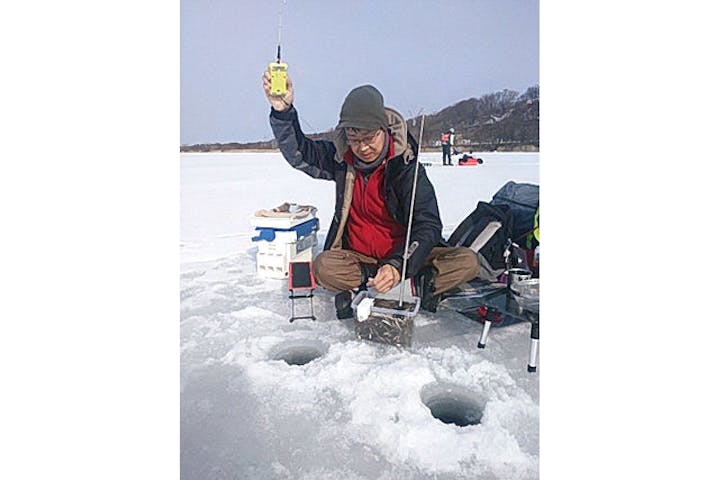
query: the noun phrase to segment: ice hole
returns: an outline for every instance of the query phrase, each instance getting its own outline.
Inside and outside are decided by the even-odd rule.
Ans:
[[[298,347],[298,348],[289,350],[278,356],[275,360],[282,360],[291,365],[304,365],[318,358],[323,354],[320,351],[313,348],[309,348]]]
[[[479,424],[481,421],[485,402],[475,393],[463,387],[456,385],[435,383],[423,387],[421,397],[422,401],[429,409],[433,417],[447,424],[453,424],[462,427]]]
[[[311,341],[292,341],[286,342],[274,348],[270,355],[273,360],[281,360],[290,365],[304,365],[322,356],[326,351],[326,346],[320,342]]]

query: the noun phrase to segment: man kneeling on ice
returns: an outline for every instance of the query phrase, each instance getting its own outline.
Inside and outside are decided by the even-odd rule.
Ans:
[[[270,124],[283,156],[291,166],[315,178],[336,181],[336,200],[335,213],[322,251],[313,261],[315,278],[318,284],[331,291],[341,292],[335,297],[338,318],[351,318],[352,290],[372,287],[380,293],[386,293],[400,282],[418,148],[417,142],[409,132],[405,121],[397,111],[385,107],[382,94],[372,85],[360,86],[349,92],[342,105],[334,141],[313,141],[305,136],[300,127],[297,110],[293,107],[294,91],[291,79],[287,76],[287,94],[273,97],[270,92],[270,74],[266,71],[263,77],[264,92],[271,105]],[[410,242],[417,245],[406,264],[406,277],[412,278],[415,291],[424,310],[435,312],[440,294],[476,277],[480,271],[477,255],[466,247],[448,247],[442,238],[442,227],[434,189],[426,174],[424,167],[419,165]]]

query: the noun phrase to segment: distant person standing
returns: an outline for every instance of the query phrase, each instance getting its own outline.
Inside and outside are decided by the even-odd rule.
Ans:
[[[453,165],[451,159],[451,155],[454,144],[455,135],[454,134],[454,128],[450,128],[449,130],[445,132],[441,135],[440,140],[442,148],[442,157],[443,165]]]

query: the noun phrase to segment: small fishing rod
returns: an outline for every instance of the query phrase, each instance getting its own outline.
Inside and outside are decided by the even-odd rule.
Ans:
[[[284,8],[287,4],[287,0],[283,0],[282,5],[278,13],[278,40],[276,61],[270,63],[268,69],[269,69],[271,78],[270,93],[275,96],[284,96],[287,92],[286,81],[287,83],[287,63],[281,62],[282,27],[282,15]]]
[[[418,241],[414,241],[410,247],[410,239],[412,227],[413,216],[419,167],[420,163],[419,156],[421,148],[425,117],[424,113],[421,120],[417,155],[413,183],[411,198],[410,209],[403,259],[399,297],[399,307],[403,307],[404,293],[404,286],[406,274],[406,266],[408,258],[412,255],[418,246]]]

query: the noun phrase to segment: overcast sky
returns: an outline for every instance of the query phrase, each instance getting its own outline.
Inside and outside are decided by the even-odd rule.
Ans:
[[[385,103],[409,117],[421,111],[434,112],[461,100],[508,88],[522,93],[529,87],[539,83],[539,2],[535,0],[354,0],[287,0],[282,15],[282,57],[287,63],[296,88],[296,104],[306,132],[322,131],[335,126],[342,100],[353,87],[367,83],[377,86],[385,96]],[[265,140],[273,137],[267,119],[269,108],[261,88],[261,74],[275,57],[278,37],[278,14],[283,5],[282,0],[181,0],[181,139],[181,144]]]

